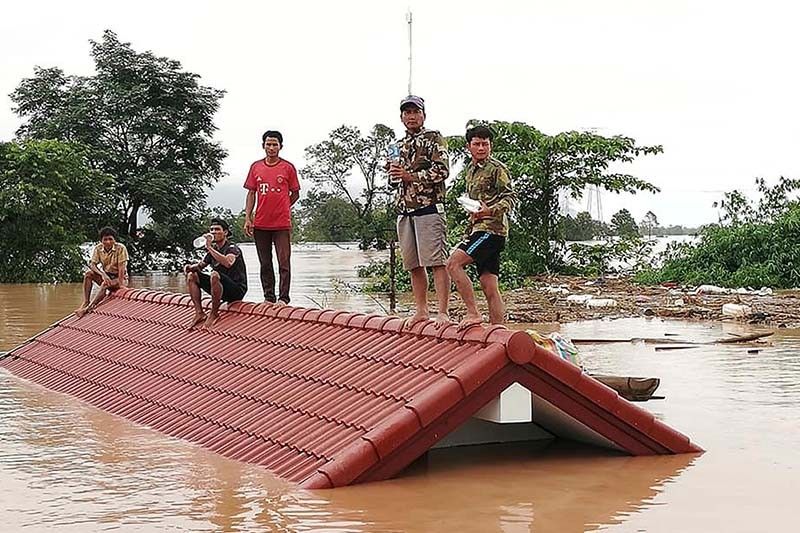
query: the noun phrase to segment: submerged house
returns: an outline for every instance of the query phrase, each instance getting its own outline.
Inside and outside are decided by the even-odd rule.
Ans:
[[[14,374],[172,436],[185,439],[231,458],[263,466],[279,476],[308,488],[328,488],[391,478],[432,447],[564,437],[614,449],[631,455],[676,454],[702,451],[690,440],[563,359],[535,344],[528,334],[499,326],[475,327],[459,332],[454,325],[437,330],[432,322],[419,324],[410,331],[400,331],[401,318],[243,302],[232,303],[212,329],[187,329],[193,312],[189,296],[141,289],[121,289],[84,318],[67,317],[2,357],[0,366]]]

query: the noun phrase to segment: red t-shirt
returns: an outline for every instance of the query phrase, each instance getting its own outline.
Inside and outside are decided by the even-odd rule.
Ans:
[[[300,187],[296,170],[293,164],[281,158],[274,166],[267,165],[262,158],[251,165],[244,187],[249,190],[255,191],[257,200],[254,221],[254,228],[265,230],[286,230],[291,229],[290,199],[289,195],[290,191],[299,191]]]

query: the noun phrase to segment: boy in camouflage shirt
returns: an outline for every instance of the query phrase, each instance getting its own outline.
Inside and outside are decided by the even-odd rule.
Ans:
[[[438,325],[449,323],[448,308],[450,281],[445,265],[447,260],[446,225],[444,212],[445,182],[449,174],[449,158],[445,141],[440,132],[424,129],[425,113],[424,99],[410,95],[402,100],[400,105],[401,119],[406,129],[406,135],[400,142],[400,156],[398,161],[390,162],[388,169],[391,185],[396,187],[397,231],[404,268],[410,272],[416,312],[405,324],[409,329],[417,323],[428,319],[427,293],[429,288],[426,267],[432,268],[438,303],[438,315],[436,320]]]
[[[476,126],[466,131],[467,146],[472,158],[465,170],[466,192],[471,199],[480,201],[480,210],[470,214],[469,236],[454,250],[447,262],[447,269],[468,310],[465,317],[459,324],[459,329],[464,329],[482,322],[481,316],[477,309],[472,283],[465,271],[465,267],[473,262],[476,266],[482,289],[487,299],[491,324],[503,324],[505,312],[498,285],[498,279],[500,267],[500,253],[504,249],[509,227],[508,214],[513,208],[516,199],[511,183],[510,175],[505,165],[491,156],[492,132],[485,126]]]

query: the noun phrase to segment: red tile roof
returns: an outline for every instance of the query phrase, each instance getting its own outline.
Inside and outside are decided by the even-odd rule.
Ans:
[[[262,465],[279,476],[314,489],[388,478],[397,473],[513,383],[519,382],[632,455],[700,451],[688,438],[655,419],[652,414],[625,401],[612,390],[580,372],[578,368],[535,345],[527,334],[497,326],[457,332],[454,326],[438,330],[429,322],[399,333],[400,318],[240,302],[231,305],[212,329],[187,330],[193,312],[188,295],[124,288],[103,303],[96,311],[82,318],[68,317],[8,354],[0,365],[17,375],[58,391],[76,396],[100,408],[198,444],[232,458]]]

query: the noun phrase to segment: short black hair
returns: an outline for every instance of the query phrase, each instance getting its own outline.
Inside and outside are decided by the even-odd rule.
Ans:
[[[262,146],[265,142],[268,137],[275,138],[279,141],[279,143],[283,148],[283,137],[280,131],[274,130],[267,130],[262,136]]]
[[[472,139],[476,137],[482,139],[487,139],[491,141],[493,138],[493,133],[487,126],[483,125],[479,125],[468,129],[466,132],[466,139],[467,143],[470,143]]]
[[[102,240],[104,237],[109,236],[113,237],[116,241],[117,237],[117,233],[115,229],[111,227],[107,226],[100,229],[99,232],[100,239]]]
[[[231,232],[230,231],[229,224],[224,220],[220,218],[216,217],[210,220],[210,226],[218,225],[225,231],[226,235],[230,236]]]

